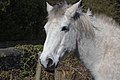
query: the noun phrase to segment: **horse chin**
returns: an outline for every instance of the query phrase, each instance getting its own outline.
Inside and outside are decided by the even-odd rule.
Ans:
[[[46,68],[44,68],[44,70],[50,73],[55,73],[55,69],[58,67],[58,63],[57,65],[53,67],[53,66]]]

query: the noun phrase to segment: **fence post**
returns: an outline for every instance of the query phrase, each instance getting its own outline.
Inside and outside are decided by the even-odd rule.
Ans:
[[[39,58],[38,58],[36,71],[35,80],[40,80],[41,78],[41,74],[42,70],[41,65],[39,62]]]
[[[55,80],[61,80],[62,76],[61,78],[61,72],[56,69],[55,70]],[[64,79],[63,78],[63,80],[64,80]]]

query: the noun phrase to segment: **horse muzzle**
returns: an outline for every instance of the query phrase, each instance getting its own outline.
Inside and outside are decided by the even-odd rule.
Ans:
[[[57,64],[56,66],[54,62],[52,59],[48,58],[47,61],[47,66],[45,67],[41,62],[42,67],[43,65],[44,70],[48,72],[53,73],[55,72],[55,68],[57,68]]]

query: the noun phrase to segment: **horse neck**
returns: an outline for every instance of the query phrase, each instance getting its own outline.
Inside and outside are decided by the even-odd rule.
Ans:
[[[94,18],[90,18],[90,21],[92,21],[88,24],[92,23],[91,26],[88,26],[89,27],[91,28],[87,28],[91,30],[89,31],[88,29],[88,31],[93,33],[89,33],[87,34],[91,34],[92,37],[85,37],[84,34],[85,33],[87,32],[83,32],[83,37],[81,38],[78,31],[78,35],[79,35],[77,40],[78,44],[77,42],[78,50],[78,51],[80,59],[82,59],[82,60],[88,69],[93,68],[95,65],[97,63],[102,59],[100,58],[104,56],[103,51],[104,50],[98,47],[102,44],[98,43],[100,42],[98,41],[103,39],[102,35],[101,37],[96,37],[99,36],[99,27],[96,26],[95,23],[98,24]],[[99,25],[98,25],[98,26],[102,27]],[[87,21],[89,21],[88,19]],[[86,24],[85,25],[87,26]],[[93,25],[95,26],[92,26]],[[96,35],[93,35],[94,34]]]
[[[99,52],[101,52],[99,48],[98,49],[95,43],[95,40],[83,38],[83,39],[80,40],[82,41],[78,42],[78,53],[80,58],[88,69],[90,69],[92,67],[93,68],[95,63],[98,62],[99,62],[99,61],[101,57],[101,56]]]

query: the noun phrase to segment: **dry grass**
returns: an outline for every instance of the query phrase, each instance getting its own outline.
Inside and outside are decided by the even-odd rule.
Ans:
[[[37,58],[36,53],[37,55],[38,51],[42,50],[41,47],[43,46],[38,46],[26,45],[22,46],[21,45],[17,46],[17,48],[22,49],[24,49],[24,55],[23,55],[20,57],[16,57],[16,60],[15,57],[11,57],[11,58],[9,57],[5,59],[6,58],[0,58],[0,63],[1,61],[3,62],[0,66],[0,80],[35,80],[35,73],[37,61],[38,56]],[[55,76],[60,79],[56,79],[58,80],[91,80],[92,78],[92,77],[87,69],[75,58],[73,54],[66,56],[59,64],[59,65],[55,72],[57,73],[53,74],[55,73],[49,73],[45,71],[43,70],[45,69],[42,69],[41,80],[55,80]],[[14,67],[13,67],[9,69],[9,65],[7,64],[11,64],[14,59],[14,62],[14,63],[18,65]],[[3,68],[2,64],[4,64],[6,68],[6,69]],[[15,61],[16,61],[18,62],[15,63]],[[1,67],[2,65],[2,69]]]

